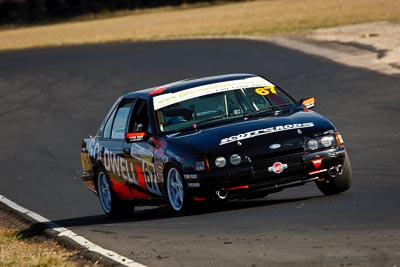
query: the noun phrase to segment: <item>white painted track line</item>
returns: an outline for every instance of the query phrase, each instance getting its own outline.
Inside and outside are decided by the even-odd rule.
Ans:
[[[14,210],[27,216],[40,223],[42,223],[49,227],[49,229],[53,230],[57,232],[59,237],[65,237],[71,240],[92,252],[99,254],[112,260],[124,266],[133,267],[147,267],[132,260],[122,256],[114,252],[103,248],[95,244],[83,237],[66,228],[62,227],[55,223],[38,214],[27,209],[21,206],[1,195],[0,196],[0,201],[6,205]]]

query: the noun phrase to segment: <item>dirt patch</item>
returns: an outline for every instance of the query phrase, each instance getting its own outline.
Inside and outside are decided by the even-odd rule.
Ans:
[[[359,67],[390,75],[400,76],[400,24],[386,21],[375,22],[319,29],[302,33],[297,33],[277,36],[257,37],[248,37],[248,39],[253,39],[270,42],[281,46],[326,58],[336,62],[354,67]]]
[[[318,29],[308,33],[305,37],[312,40],[324,42],[335,42],[355,48],[358,50],[364,52],[355,53],[351,53],[348,58],[341,58],[340,61],[347,64],[355,66],[365,66],[371,69],[379,71],[388,74],[400,74],[400,24],[386,21],[381,22],[367,23],[322,29]]]

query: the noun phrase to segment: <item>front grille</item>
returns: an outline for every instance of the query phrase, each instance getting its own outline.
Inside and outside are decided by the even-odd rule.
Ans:
[[[295,148],[287,150],[282,150],[265,154],[264,154],[253,156],[251,158],[252,161],[255,162],[262,160],[264,160],[267,158],[274,158],[283,157],[289,155],[294,155],[299,154],[304,152],[304,147],[297,147],[299,148]]]

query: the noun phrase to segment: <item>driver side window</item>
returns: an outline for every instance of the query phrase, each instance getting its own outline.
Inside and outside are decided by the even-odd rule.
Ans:
[[[103,136],[104,138],[119,139],[124,139],[125,132],[128,119],[133,103],[133,99],[123,99],[117,109],[114,111],[108,120],[105,126]]]
[[[148,116],[147,103],[146,101],[142,99],[138,99],[135,105],[129,125],[129,129],[128,127],[129,132],[147,132],[148,128]]]

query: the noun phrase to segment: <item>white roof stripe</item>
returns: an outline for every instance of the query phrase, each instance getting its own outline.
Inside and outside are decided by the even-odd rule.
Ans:
[[[253,77],[244,79],[228,81],[210,84],[199,86],[173,93],[163,94],[153,97],[154,110],[157,110],[167,106],[200,96],[203,96],[215,93],[228,91],[242,88],[257,87],[270,86],[274,86],[273,84],[266,80],[260,77]]]

